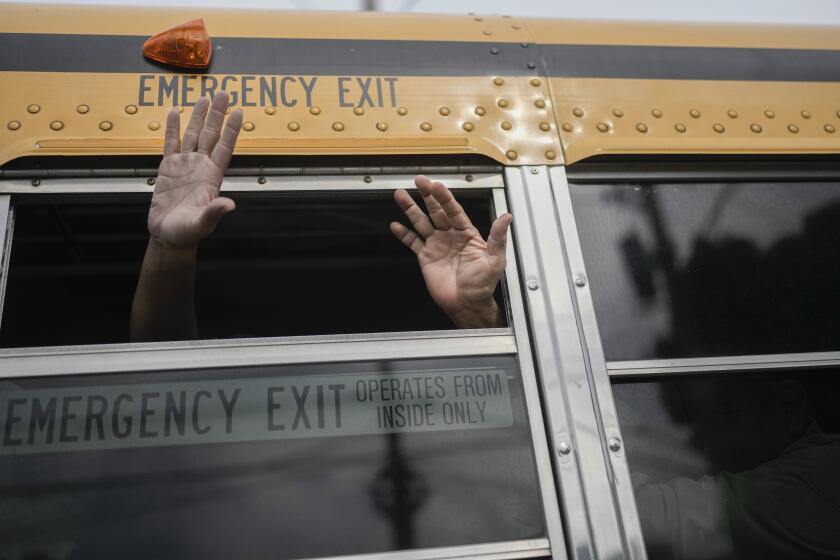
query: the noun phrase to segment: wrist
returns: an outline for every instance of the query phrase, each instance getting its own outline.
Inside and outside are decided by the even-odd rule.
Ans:
[[[458,328],[488,328],[503,327],[505,322],[502,311],[494,299],[490,299],[482,302],[475,302],[461,307],[457,309],[446,311],[447,314],[453,322]]]
[[[190,246],[182,247],[173,245],[162,241],[153,237],[150,237],[146,252],[152,263],[156,264],[159,268],[176,268],[186,266],[194,266],[196,261],[197,253],[197,246]]]

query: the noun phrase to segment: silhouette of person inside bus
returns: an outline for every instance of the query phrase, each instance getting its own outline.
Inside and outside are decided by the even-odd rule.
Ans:
[[[233,200],[219,195],[224,173],[229,164],[242,122],[242,110],[233,110],[223,127],[228,101],[227,92],[219,92],[211,102],[205,97],[198,101],[182,139],[179,130],[179,113],[174,110],[168,115],[164,151],[148,217],[150,237],[132,307],[131,320],[131,339],[137,341],[192,339],[198,336],[193,296],[195,280],[197,247],[215,228],[224,215],[235,209]],[[395,200],[411,223],[413,230],[395,221],[389,225],[393,235],[415,253],[429,293],[435,302],[459,328],[477,328],[504,325],[503,314],[492,296],[506,263],[505,251],[508,228],[513,218],[508,213],[495,219],[486,242],[446,186],[419,175],[414,181],[429,213],[422,211],[407,192],[401,189],[395,192]]]

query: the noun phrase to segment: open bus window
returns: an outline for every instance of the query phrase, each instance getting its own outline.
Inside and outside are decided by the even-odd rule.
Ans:
[[[238,206],[199,247],[195,295],[199,337],[209,339],[452,329],[454,325],[430,298],[413,253],[392,236],[387,225],[392,221],[407,222],[389,193],[333,193],[232,195]],[[98,198],[58,199],[48,204],[27,200],[15,204],[16,220],[0,335],[0,348],[128,342],[131,304],[148,238],[147,226],[148,198],[125,196],[105,202]],[[488,235],[492,209],[489,195],[472,191],[458,194],[458,199],[483,236]]]

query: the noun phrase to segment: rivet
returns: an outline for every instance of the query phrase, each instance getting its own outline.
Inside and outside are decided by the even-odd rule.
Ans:
[[[312,106],[311,108],[310,106],[309,112],[313,115],[318,115],[321,113],[321,109],[320,108],[316,106]]]
[[[287,125],[288,130],[289,130],[293,132],[299,131],[300,127],[299,123],[295,122],[289,122]]]
[[[840,117],[840,110],[836,111],[836,115],[839,119]]]
[[[700,118],[701,114],[701,113],[699,110],[693,109],[689,111],[690,116],[693,118]]]
[[[539,99],[534,103],[537,108],[545,108],[546,106],[545,100]]]
[[[512,29],[517,30],[521,30],[521,26],[517,25],[511,25]]]
[[[598,123],[596,127],[600,132],[604,133],[608,131],[610,127],[605,123],[602,122]]]
[[[738,116],[738,112],[732,109],[727,110],[727,114],[729,118],[736,119]]]
[[[402,106],[397,108],[397,114],[401,116],[405,116],[406,115],[408,111],[406,107],[402,107]]]
[[[801,116],[806,119],[810,119],[812,115],[810,111],[804,110],[802,111],[801,112]]]
[[[755,123],[754,123],[750,125],[750,129],[755,133],[761,133],[762,131],[762,127],[759,125]]]
[[[365,177],[364,175],[363,181],[366,183],[371,183],[373,180],[372,176],[368,175],[366,175]]]
[[[462,127],[465,131],[470,132],[474,130],[474,126],[473,123],[469,122],[465,122],[462,126]]]
[[[33,187],[37,187],[41,185],[41,180],[39,179],[33,179],[31,180],[31,184]]]
[[[575,117],[582,117],[584,116],[584,112],[582,109],[578,108],[574,108],[572,112]]]
[[[564,442],[560,442],[557,446],[557,450],[559,454],[564,455],[568,455],[571,451],[571,447],[568,442],[562,441]]]
[[[497,103],[500,108],[507,108],[509,104],[509,102],[505,99],[499,99]]]
[[[539,124],[539,128],[543,131],[550,131],[550,124],[547,122],[542,122]]]
[[[638,123],[636,126],[637,131],[641,133],[645,133],[649,130],[648,129],[647,125],[643,123]]]
[[[621,448],[621,443],[619,439],[617,438],[610,438],[608,441],[608,447],[611,451],[616,452],[618,452]]]
[[[79,114],[85,114],[89,112],[89,106],[84,104],[79,104],[76,109]],[[136,111],[136,106],[135,108],[135,113]],[[127,107],[126,110],[128,109]]]
[[[651,110],[651,115],[656,118],[660,118],[664,115],[663,114],[662,110],[655,108]]]
[[[531,62],[528,62],[526,66],[527,66],[528,69],[535,69],[536,67],[535,63]]]
[[[527,284],[529,290],[534,291],[538,289],[539,287],[538,283],[534,280],[530,280]]]
[[[450,114],[450,110],[449,108],[444,106],[439,109],[439,113],[443,116],[447,116]]]
[[[159,130],[160,126],[160,123],[156,121],[150,121],[147,126],[150,130],[155,131]]]
[[[682,133],[686,132],[687,128],[685,124],[680,123],[676,123],[674,127],[677,132]]]
[[[388,124],[384,122],[377,122],[376,127],[379,131],[383,132],[387,130],[388,128]]]
[[[612,110],[612,112],[614,116],[620,118],[624,116],[624,114],[623,110],[617,108]]]
[[[108,131],[112,129],[113,128],[113,124],[109,121],[103,121],[99,123],[99,128],[104,131]]]
[[[573,130],[573,126],[571,123],[565,122],[562,125],[562,129],[567,132],[572,132]]]
[[[34,104],[32,104],[27,107],[27,111],[32,114],[34,114],[38,113],[41,109],[40,105]]]
[[[490,53],[494,55],[498,55],[499,53],[499,49],[494,47],[490,49]]]
[[[50,123],[50,128],[53,130],[57,131],[63,129],[64,125],[65,124],[61,121],[54,121]]]
[[[178,108],[177,106],[178,113],[181,114],[184,112],[184,108],[183,106],[179,106]],[[228,114],[229,112],[229,107],[228,109]]]
[[[724,126],[719,123],[715,123],[713,126],[713,130],[718,133],[723,133],[725,130]]]
[[[485,30],[481,33],[486,36],[491,36],[493,34],[492,31],[488,30]]]
[[[363,108],[361,107],[356,107],[353,109],[353,113],[358,116],[360,116],[364,115],[365,112]]]
[[[474,176],[470,174],[467,174],[465,177],[465,181],[470,182],[471,182],[474,180]]]
[[[480,116],[484,116],[486,114],[486,110],[483,107],[479,106],[477,107],[476,107],[474,111],[476,115]]]
[[[477,17],[473,19],[475,20],[473,21],[480,22],[484,21],[483,18]]]
[[[506,152],[506,157],[509,159],[513,160],[517,159],[518,155],[516,151],[510,150]]]
[[[824,130],[828,133],[834,133],[836,130],[834,126],[830,124],[825,124],[824,126]]]
[[[21,123],[18,121],[9,121],[7,124],[7,128],[10,130],[17,130],[21,127]]]
[[[553,160],[556,158],[556,154],[554,151],[550,150],[549,150],[545,152],[546,159]]]
[[[786,128],[790,131],[788,132],[794,133],[794,134],[799,132],[799,128],[798,126],[794,124],[791,124]]]
[[[508,121],[503,121],[500,125],[502,129],[507,131],[512,129],[512,124]]]
[[[133,105],[127,105],[124,110],[128,114],[136,114],[138,110],[137,106]],[[82,113],[86,113],[87,111],[88,110],[82,111],[81,110],[78,112]]]
[[[339,122],[335,122],[333,123],[332,124],[332,129],[339,132],[344,130],[345,127],[344,127],[343,123]]]
[[[495,77],[497,78],[494,78],[493,82],[496,86],[500,86],[504,84],[504,79],[500,77]]]
[[[539,87],[541,85],[541,81],[540,80],[536,78],[532,78],[530,81],[530,84],[535,87]]]
[[[527,43],[522,43],[519,45],[523,48],[528,48],[529,46],[529,44]]]
[[[764,113],[765,117],[769,119],[771,119],[775,118],[775,114],[774,111],[770,110],[765,110]]]
[[[576,287],[577,287],[581,288],[586,286],[586,279],[584,275],[580,274],[578,275],[577,275],[574,281]]]
[[[264,176],[259,176],[257,180],[260,185],[265,184],[267,181],[266,177]]]
[[[245,122],[244,122],[242,126],[243,130],[247,131],[249,132],[254,130],[255,126],[253,122],[247,121]]]
[[[539,173],[539,169],[535,168],[531,168],[531,174],[536,175],[540,174]]]
[[[269,106],[265,108],[265,113],[268,115],[274,115],[276,112],[276,108],[272,106]]]
[[[428,122],[422,122],[420,125],[420,129],[427,132],[431,130],[432,129],[432,125]]]
[[[154,186],[156,182],[156,178],[154,177],[148,177],[146,183],[147,181],[147,185],[152,186]]]

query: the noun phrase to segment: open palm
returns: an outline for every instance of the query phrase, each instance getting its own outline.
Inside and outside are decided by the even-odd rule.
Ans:
[[[390,224],[394,235],[415,252],[431,297],[459,326],[494,326],[496,305],[493,299],[493,293],[506,264],[505,251],[508,227],[513,219],[509,214],[502,215],[493,223],[487,242],[482,238],[450,191],[442,184],[420,175],[414,181],[423,198],[429,213],[425,214],[404,189],[395,192],[395,199],[413,225],[414,231],[396,222]]]
[[[203,98],[197,103],[182,141],[180,137],[180,116],[175,109],[168,116],[163,160],[160,166],[148,218],[148,226],[152,239],[165,245],[182,248],[193,247],[213,231],[223,215],[236,207],[231,199],[218,196],[225,170],[229,163],[242,121],[241,111],[237,110],[232,113],[222,132],[222,125],[228,104],[228,93],[222,92],[214,97],[211,108],[209,99]]]

